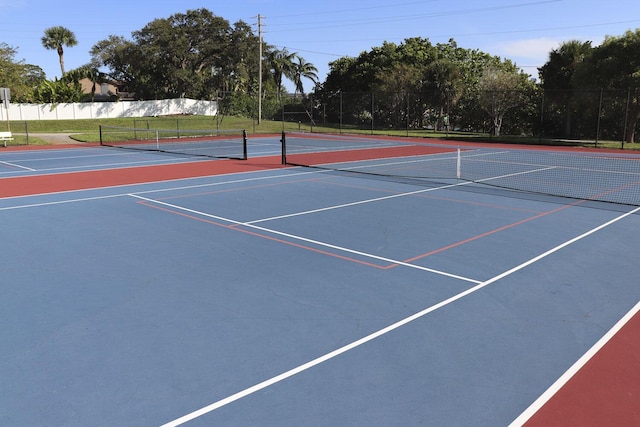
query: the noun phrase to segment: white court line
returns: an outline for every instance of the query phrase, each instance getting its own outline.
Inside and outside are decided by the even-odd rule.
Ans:
[[[65,153],[65,154],[83,152],[88,152],[95,151],[98,147],[89,146],[81,148],[73,148],[51,149],[40,150],[24,151],[23,150],[9,151],[2,153],[2,157],[18,157],[23,158],[26,152],[27,153],[27,157],[38,158],[33,156],[46,153],[46,154]]]
[[[579,359],[553,384],[517,418],[508,427],[520,427],[525,423],[537,412],[596,354],[640,311],[640,302],[639,302],[624,316],[597,342]]]
[[[14,206],[0,207],[0,211],[8,211],[13,210],[47,206],[68,204],[69,203],[73,203],[89,201],[105,199],[112,198],[122,197],[127,194],[112,194],[114,195],[109,195],[88,197],[47,202],[19,205]],[[28,196],[18,196],[21,197],[30,197]]]
[[[389,263],[395,264],[436,274],[476,284],[481,282],[473,279],[413,264],[351,249],[287,233],[282,232],[275,230],[250,224],[211,214],[156,200],[144,197],[134,194],[130,194],[130,196],[136,198],[152,203],[200,216],[230,223],[239,226],[243,226],[261,231],[266,233],[273,234],[295,240],[327,248]]]
[[[34,169],[4,161],[0,161],[2,163],[34,172],[62,172],[80,169],[88,169],[88,171],[112,170],[113,168],[147,164],[156,165],[162,165],[168,163],[202,162],[207,160],[195,159],[182,156],[169,157],[166,152],[161,158],[150,160],[135,160],[119,162],[96,164],[88,164],[76,166],[69,166],[49,168]],[[137,151],[123,152],[119,150],[106,151],[101,154],[97,154],[70,156],[53,156],[37,158],[23,158],[19,160],[22,162],[32,162],[71,160],[89,158],[128,157],[133,157],[137,155],[141,157],[146,155],[148,158],[149,152]],[[96,147],[92,149],[88,148],[78,150],[82,151],[96,153],[103,148]],[[14,173],[17,171],[9,171],[5,172],[0,172],[0,174],[7,174]],[[59,150],[54,151],[67,153],[69,151]],[[14,153],[25,154],[22,152],[16,152]]]
[[[37,157],[24,157],[20,159],[21,161],[30,162],[53,161],[74,159],[95,158],[121,156],[126,156],[130,154],[130,153],[115,152],[115,151],[109,153],[103,152],[101,154],[96,151],[92,151],[90,152],[97,153],[95,154],[70,155],[64,156],[59,156]],[[19,152],[20,154],[24,154],[26,152]],[[67,152],[61,151],[66,154],[70,154]],[[47,151],[47,153],[51,153],[51,151]],[[85,149],[84,151],[89,151]]]
[[[195,160],[187,158],[173,157],[169,157],[161,160],[157,159],[140,161],[131,161],[114,163],[94,164],[88,164],[76,166],[68,166],[51,168],[33,169],[23,167],[27,170],[37,172],[59,172],[64,173],[67,171],[77,170],[79,169],[83,172],[92,172],[124,168],[136,165],[144,165],[148,164],[155,165],[163,165],[167,163],[174,164],[180,162],[189,162],[193,163],[207,161],[205,160]],[[1,172],[7,174],[16,171],[10,171],[8,172]]]
[[[455,184],[451,184],[419,190],[391,195],[354,202],[353,202],[305,211],[288,214],[245,222],[242,225],[247,225],[293,217],[326,211],[363,204],[375,202],[418,194],[468,185],[474,183],[474,181],[464,181]],[[542,171],[550,168],[542,168],[544,169],[530,170],[532,171],[518,172],[499,176],[487,178],[481,180],[475,181],[477,183],[514,176]],[[324,173],[329,171],[320,171]]]
[[[249,221],[242,224],[247,225],[294,217],[309,214],[332,210],[364,204],[413,195],[439,190],[470,184],[470,182],[461,182],[463,183],[452,184],[431,188],[401,193],[369,199],[337,205],[321,208],[289,214]]]
[[[4,164],[11,167],[15,167],[20,169],[24,169],[28,171],[37,171],[34,169],[30,168],[5,161],[0,161],[0,164]],[[13,172],[15,172],[14,170]],[[8,173],[10,173],[9,171]]]
[[[397,322],[360,339],[283,373],[227,397],[162,425],[161,427],[176,427],[261,390],[316,366],[364,344],[437,310],[523,269],[564,248],[609,226],[639,211],[639,207],[607,222],[557,246],[517,266],[471,288]]]

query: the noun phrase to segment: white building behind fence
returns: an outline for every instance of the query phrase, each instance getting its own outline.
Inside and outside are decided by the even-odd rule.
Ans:
[[[173,115],[198,115],[215,116],[218,110],[216,101],[208,101],[181,98],[177,99],[171,99],[147,101],[93,102],[85,103],[31,104],[10,103],[8,109],[0,108],[0,121],[51,120],[84,119],[160,116]]]

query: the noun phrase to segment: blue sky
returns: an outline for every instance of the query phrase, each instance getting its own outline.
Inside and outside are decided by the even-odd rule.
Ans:
[[[600,44],[606,35],[620,36],[627,30],[640,28],[640,0],[486,0],[430,0],[420,1],[400,0],[396,2],[377,0],[325,0],[321,2],[296,2],[289,0],[243,0],[223,1],[111,0],[107,2],[85,2],[74,0],[0,0],[0,41],[18,49],[16,59],[40,66],[50,79],[61,76],[57,54],[42,47],[40,39],[47,27],[62,25],[74,32],[79,42],[77,46],[65,49],[65,65],[67,70],[86,64],[90,59],[89,51],[94,44],[112,34],[130,38],[133,31],[138,30],[154,19],[163,18],[189,9],[206,8],[232,23],[241,20],[256,27],[258,13],[263,17],[264,40],[269,44],[298,53],[318,68],[321,81],[325,79],[330,62],[344,56],[355,56],[387,41],[398,43],[409,37],[426,37],[433,43],[446,43],[451,37],[463,48],[476,49],[511,60],[533,77],[537,77],[537,68],[546,62],[549,52],[565,41],[573,40],[592,41],[594,46]]]

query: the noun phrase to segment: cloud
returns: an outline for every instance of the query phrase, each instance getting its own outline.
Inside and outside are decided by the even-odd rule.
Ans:
[[[563,43],[574,40],[583,41],[591,41],[594,48],[603,42],[604,36],[587,37],[583,36],[570,36],[559,38],[539,38],[509,41],[496,45],[492,51],[502,57],[514,60],[519,65],[526,65],[525,62],[535,65],[541,65],[547,62],[551,51],[560,47]]]
[[[4,18],[11,19],[11,17],[5,15],[10,15],[12,12],[25,10],[26,6],[26,0],[0,0],[0,14]]]
[[[556,38],[548,37],[506,41],[495,45],[489,50],[491,53],[499,56],[504,59],[509,59],[525,72],[537,79],[538,68],[544,65],[549,59],[549,55],[552,50],[557,49],[564,43],[572,40],[585,41],[591,41],[593,48],[597,46],[604,40],[603,36],[588,37],[575,35]]]
[[[547,61],[551,51],[558,48],[565,40],[549,38],[534,38],[536,39],[515,40],[498,45],[495,50],[498,55],[514,60],[518,63],[522,61],[530,62],[534,65],[541,65]]]
[[[23,0],[0,0],[0,10],[5,10],[11,8],[19,8],[25,6],[25,1]]]

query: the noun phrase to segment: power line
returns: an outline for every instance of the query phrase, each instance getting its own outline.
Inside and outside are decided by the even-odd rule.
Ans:
[[[358,8],[344,9],[336,11],[316,11],[308,13],[304,13],[284,15],[272,16],[272,18],[287,18],[303,16],[312,16],[314,17],[318,15],[329,14],[343,13],[350,12],[355,12],[378,9],[382,9],[391,8],[396,9],[399,7],[410,6],[418,4],[431,3],[437,2],[441,0],[427,0],[425,1],[417,1],[405,3],[395,3],[387,5],[374,6],[362,7]]]
[[[628,20],[602,23],[568,26],[525,29],[521,30],[511,30],[471,33],[466,33],[439,35],[430,35],[428,39],[446,37],[450,38],[469,37],[473,37],[491,35],[545,32],[550,31],[597,27],[602,26],[628,24],[640,22],[640,20]],[[296,51],[331,56],[345,56],[341,54],[291,48]],[[363,42],[370,41],[375,42],[380,40],[380,38],[372,39],[373,38],[361,39],[348,39],[340,38],[339,42]],[[331,41],[324,38],[321,40],[296,40],[297,43],[316,43],[320,42],[325,43]],[[396,37],[386,37],[385,40],[391,42],[394,40],[404,40],[412,36],[398,36]]]
[[[306,31],[316,29],[336,28],[341,27],[358,25],[377,24],[389,22],[416,20],[456,15],[480,13],[491,12],[501,10],[511,9],[543,4],[556,3],[564,0],[544,0],[540,1],[502,6],[495,6],[478,8],[444,11],[421,14],[417,14],[387,17],[381,18],[357,18],[341,20],[319,21],[315,20],[311,22],[295,22],[298,26],[287,29],[269,31],[270,35],[272,33],[292,31]],[[315,27],[303,26],[307,24],[314,25],[323,25],[320,27]],[[280,24],[280,26],[285,26],[290,24]]]

